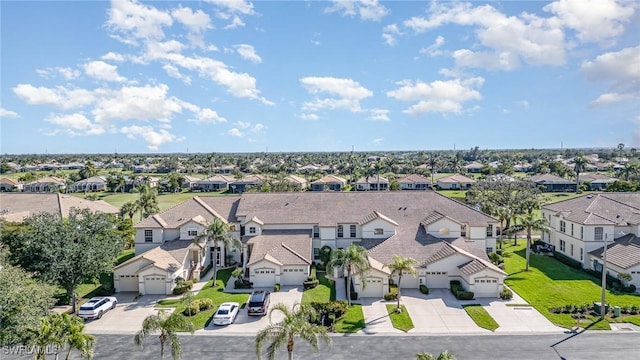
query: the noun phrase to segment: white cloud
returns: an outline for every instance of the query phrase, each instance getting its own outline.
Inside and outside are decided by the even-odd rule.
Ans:
[[[215,124],[227,122],[227,119],[221,116],[215,111],[206,107],[205,109],[200,109],[196,114],[196,118],[195,122],[203,124],[207,123],[211,124]]]
[[[72,114],[51,115],[44,120],[55,125],[68,134],[80,136],[83,135],[101,135],[106,131],[101,125],[93,123],[81,113],[76,113]]]
[[[324,9],[325,13],[329,13],[338,12],[342,14],[342,16],[349,16],[353,17],[358,16],[361,20],[370,21],[378,21],[388,14],[389,10],[378,2],[378,0],[332,0],[333,5]]]
[[[179,7],[171,11],[171,15],[179,22],[183,24],[191,33],[200,33],[212,27],[211,22],[209,15],[205,13],[201,10],[194,11],[190,8],[186,7]]]
[[[581,69],[588,80],[595,81],[600,81],[608,84],[610,91],[601,95],[589,105],[595,107],[621,101],[635,99],[640,100],[638,89],[640,88],[640,50],[640,46],[632,48],[626,48],[616,52],[609,52],[601,55],[590,61],[586,61],[582,64]]]
[[[174,114],[182,112],[182,103],[179,99],[167,96],[168,90],[168,86],[164,84],[157,85],[135,86],[127,86],[114,90],[100,90],[97,94],[100,98],[92,112],[95,118],[98,123],[108,123],[114,120],[154,120],[164,122],[168,122]]]
[[[169,64],[164,64],[163,68],[168,75],[173,78],[181,80],[186,84],[191,84],[191,77],[183,75],[177,67],[173,65]]]
[[[238,0],[205,0],[205,2],[213,4],[218,6],[232,13],[237,13],[245,15],[254,15],[255,13],[253,5],[250,1]]]
[[[2,107],[0,107],[0,118],[18,118],[20,117],[17,112],[11,111],[6,109]]]
[[[106,24],[111,30],[115,30],[124,34],[124,37],[115,37],[121,41],[130,44],[134,44],[139,40],[145,40],[152,39],[159,40],[164,38],[164,34],[163,27],[172,25],[172,18],[168,13],[151,6],[142,4],[134,0],[120,0],[111,2],[111,7],[108,11],[108,18]]]
[[[122,62],[126,60],[126,57],[123,55],[118,53],[112,52],[108,52],[108,53],[102,56],[101,59],[104,60],[119,62]]]
[[[315,114],[311,113],[304,113],[298,116],[298,117],[304,120],[312,120],[314,121],[319,119],[319,116]]]
[[[252,45],[244,44],[239,44],[234,46],[239,55],[244,59],[248,60],[254,63],[261,63],[262,61],[261,57],[256,53],[255,49]]]
[[[407,80],[396,83],[400,86],[397,90],[387,92],[387,96],[398,100],[416,103],[402,112],[412,115],[420,115],[431,112],[438,113],[461,113],[464,109],[463,104],[469,101],[481,99],[481,94],[477,89],[483,85],[484,79],[480,77],[465,79],[456,79],[444,81],[438,80],[430,83],[426,83],[419,81],[414,82]]]
[[[528,110],[530,106],[529,102],[526,100],[521,100],[516,103],[526,110]]]
[[[369,118],[370,120],[379,121],[390,121],[390,119],[388,115],[389,111],[390,110],[382,109],[371,109]]]
[[[223,28],[227,30],[230,29],[234,29],[239,27],[243,27],[246,25],[242,19],[238,16],[234,16],[232,20],[228,25]]]
[[[101,80],[113,82],[122,82],[127,81],[125,77],[119,75],[117,71],[117,66],[109,64],[105,62],[101,61],[93,61],[86,63],[83,67],[86,75],[96,79]]]
[[[425,48],[420,49],[419,52],[421,54],[426,55],[430,57],[433,57],[441,55],[444,53],[440,48],[443,44],[444,46],[445,41],[444,37],[440,36],[438,36],[433,44]]]
[[[157,131],[151,126],[141,126],[133,125],[123,127],[119,130],[122,134],[126,134],[129,139],[136,140],[141,137],[148,145],[147,146],[150,150],[157,151],[162,144],[183,141],[185,137],[177,137],[176,135],[172,134],[165,129],[160,129]]]
[[[67,67],[57,67],[56,70],[62,75],[65,80],[72,80],[76,79],[80,77],[80,71],[76,69],[74,69]]]
[[[317,111],[323,109],[341,109],[353,112],[358,112],[362,111],[360,101],[365,98],[373,96],[373,92],[352,79],[348,79],[328,77],[308,77],[299,79],[303,86],[311,95],[328,94],[334,98],[316,98],[309,102],[303,103],[303,110],[308,111]]]
[[[241,131],[237,128],[232,128],[227,131],[227,133],[230,135],[236,137],[242,137],[243,135],[242,131]]]
[[[16,95],[24,101],[32,105],[53,105],[65,109],[80,108],[88,105],[96,101],[93,92],[84,89],[70,88],[60,86],[56,88],[36,87],[30,84],[19,84],[12,89]]]
[[[392,46],[396,45],[397,41],[396,37],[400,35],[402,35],[402,33],[397,25],[398,24],[391,24],[384,27],[382,36],[385,41],[386,45]]]
[[[235,124],[242,129],[246,129],[250,127],[251,125],[251,123],[249,122],[237,121]]]
[[[372,143],[378,145],[376,144],[381,144],[383,142],[383,138],[377,138],[375,139],[374,140],[373,138]]]
[[[257,133],[262,131],[266,129],[266,126],[260,123],[258,123],[253,126],[250,131],[254,133]]]
[[[577,38],[582,42],[588,42],[607,43],[624,32],[624,24],[630,21],[634,13],[634,6],[633,2],[628,2],[612,0],[559,0],[547,5],[543,9],[556,15],[565,27],[575,30]]]

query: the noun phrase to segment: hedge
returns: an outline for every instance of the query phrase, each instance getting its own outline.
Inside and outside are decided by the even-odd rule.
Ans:
[[[457,299],[462,300],[470,300],[474,298],[474,292],[466,291],[464,289],[461,284],[458,280],[452,280],[450,283],[450,289],[452,293]]]
[[[308,277],[306,281],[303,282],[303,286],[304,290],[311,289],[312,289],[318,286],[319,284],[319,280],[315,279],[313,279],[310,277]]]
[[[568,266],[574,268],[578,270],[582,270],[582,263],[556,251],[555,253],[554,251],[554,258]]]

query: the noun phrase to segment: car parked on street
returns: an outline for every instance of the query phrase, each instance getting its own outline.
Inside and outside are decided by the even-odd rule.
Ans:
[[[232,324],[235,320],[238,314],[240,306],[238,302],[228,302],[221,304],[216,312],[213,316],[213,325],[228,325]]]
[[[259,315],[263,316],[267,314],[268,309],[270,301],[270,292],[262,290],[255,290],[251,295],[249,301],[247,305],[247,311],[248,315]]]
[[[115,308],[117,304],[117,299],[114,297],[95,297],[92,298],[81,306],[78,312],[78,316],[84,319],[99,319],[108,311]]]

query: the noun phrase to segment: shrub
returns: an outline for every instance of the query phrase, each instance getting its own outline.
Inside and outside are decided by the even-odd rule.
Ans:
[[[174,287],[173,292],[172,290],[173,295],[181,295],[185,293],[186,292],[191,290],[194,284],[190,281],[182,281],[177,283],[176,287]]]
[[[388,301],[397,300],[397,293],[393,294],[395,293],[387,292],[389,293],[385,293],[383,297],[384,299],[384,300]]]
[[[502,256],[503,254],[503,250],[501,249],[497,249],[496,252],[497,255]]]
[[[280,288],[280,284],[275,284],[274,287],[274,292],[279,292]]]
[[[248,289],[253,287],[253,283],[250,282],[250,281],[243,279],[236,279],[234,282],[234,288],[237,289]]]
[[[636,290],[636,286],[632,284],[630,286],[624,287],[621,288],[621,291],[627,293],[634,293]]]
[[[554,251],[554,258],[563,263],[566,265],[578,270],[582,270],[582,263],[571,258],[563,254],[556,251],[555,253]]]
[[[350,297],[352,301],[358,300],[358,293],[354,291],[350,293]]]
[[[195,300],[197,301],[194,301],[182,311],[183,315],[188,316],[192,316],[198,314],[200,311],[200,304],[199,300]]]
[[[419,287],[420,292],[424,294],[429,294],[429,290],[426,285],[421,284]]]
[[[504,288],[500,294],[500,298],[504,300],[511,300],[513,297],[513,293],[510,289],[506,288]]]
[[[331,326],[333,321],[342,317],[347,312],[348,308],[348,302],[344,300],[335,301],[335,300],[327,303],[319,302],[313,302],[309,304],[316,311],[317,317],[313,322],[320,325],[327,326]]]
[[[472,300],[474,297],[474,292],[466,291],[460,291],[456,297],[460,300]]]
[[[214,307],[214,303],[212,299],[207,298],[203,298],[195,301],[195,302],[199,304],[199,309],[200,311],[204,311],[210,309]]]
[[[316,268],[313,264],[311,267],[310,274],[309,278],[310,277],[313,280],[317,279],[317,273]]]
[[[303,286],[304,290],[311,289],[312,289],[318,286],[319,282],[319,280],[308,280],[311,278],[307,278],[307,280],[303,282]]]
[[[192,283],[193,284],[197,283],[199,279],[195,277],[194,278],[193,277],[191,281]]]

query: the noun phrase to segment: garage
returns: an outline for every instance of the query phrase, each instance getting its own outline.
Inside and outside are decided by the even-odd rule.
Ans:
[[[289,285],[300,286],[305,281],[308,276],[307,269],[304,267],[290,267],[286,266],[282,268],[281,281],[281,285]]]
[[[383,278],[377,277],[367,277],[364,281],[365,285],[358,297],[374,297],[379,298],[383,296],[383,282]]]
[[[146,295],[162,295],[166,294],[166,277],[157,275],[144,276],[145,292]]]
[[[138,275],[119,275],[117,292],[139,292],[139,286]]]
[[[276,271],[272,268],[261,268],[253,270],[253,274],[252,281],[254,287],[272,287],[276,283],[275,279],[275,275]]]
[[[403,274],[400,286],[403,289],[408,288],[412,289],[416,289],[419,287],[418,280],[418,276],[415,276],[411,274]],[[397,277],[394,278],[397,280]]]
[[[448,275],[446,271],[431,271],[426,273],[426,286],[431,289],[434,288],[448,288],[450,287]]]
[[[474,283],[473,290],[476,298],[481,297],[498,297],[498,281],[496,278],[492,278],[486,277],[488,278],[476,278]]]

